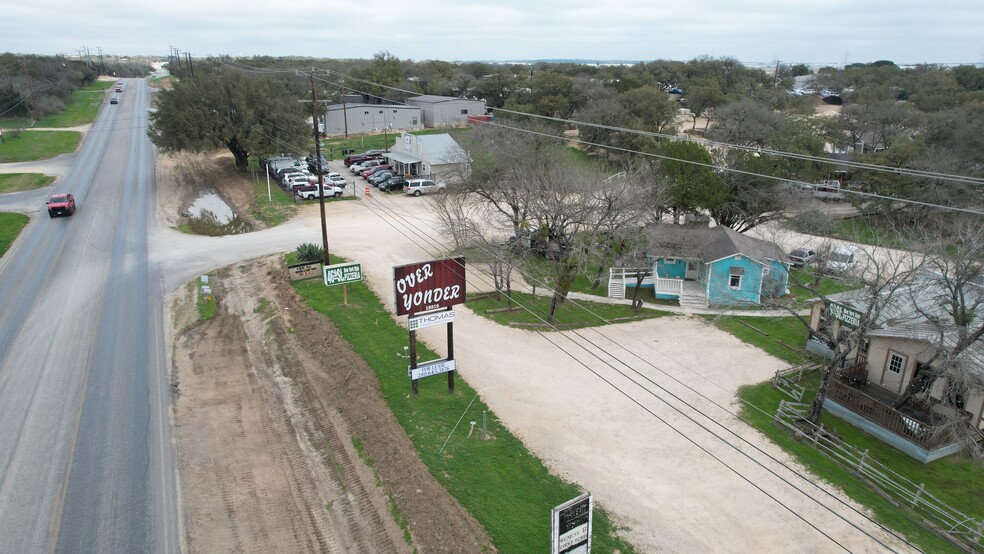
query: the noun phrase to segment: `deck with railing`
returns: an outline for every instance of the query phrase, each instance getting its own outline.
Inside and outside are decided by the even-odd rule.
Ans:
[[[894,409],[889,403],[891,394],[866,383],[866,372],[863,365],[854,365],[837,372],[829,385],[827,397],[835,402],[883,428],[927,450],[938,448],[945,444],[938,427],[927,422],[917,414],[904,412]]]
[[[652,286],[655,294],[669,295],[678,297],[682,295],[684,279],[663,278],[653,274],[651,270],[630,268],[610,268],[609,289],[609,297],[618,298],[624,298],[626,288],[634,287],[638,284],[642,286]],[[641,271],[643,280],[639,283],[638,277]]]

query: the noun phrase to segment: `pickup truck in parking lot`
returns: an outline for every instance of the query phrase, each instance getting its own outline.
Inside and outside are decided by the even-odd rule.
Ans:
[[[295,193],[300,199],[308,200],[318,198],[318,186],[316,185],[299,186],[295,189]],[[324,184],[323,187],[325,197],[333,197],[337,198],[343,195],[343,189],[339,187],[328,184]]]

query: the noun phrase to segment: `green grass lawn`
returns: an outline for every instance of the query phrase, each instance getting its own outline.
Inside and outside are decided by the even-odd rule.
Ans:
[[[553,330],[545,324],[550,307],[551,295],[537,295],[535,300],[530,293],[512,292],[512,306],[517,309],[506,311],[498,311],[507,307],[506,297],[485,296],[469,299],[466,307],[478,314],[500,324],[545,330]],[[634,313],[631,307],[623,304],[613,304],[569,299],[558,306],[555,316],[555,325],[561,329],[566,329],[605,325],[613,322],[648,319],[673,314],[646,309],[640,310],[638,314]],[[488,314],[489,309],[495,311]]]
[[[738,394],[742,401],[742,418],[796,458],[802,464],[821,479],[836,485],[855,501],[871,510],[878,521],[902,534],[927,552],[958,552],[960,551],[922,527],[918,522],[919,518],[908,514],[885,500],[855,478],[853,474],[819,453],[805,443],[795,440],[786,430],[775,425],[772,419],[780,401],[789,399],[768,382],[743,388]],[[858,429],[829,414],[824,414],[822,421],[825,427],[836,431],[844,440],[890,467],[897,473],[917,484],[925,482],[926,490],[944,502],[979,521],[984,517],[984,473],[981,466],[962,456],[952,456],[927,464],[922,464]],[[806,382],[808,391],[816,391],[819,375]]]
[[[270,193],[269,197],[265,173],[261,174],[258,181],[254,180],[253,184],[256,201],[250,208],[251,214],[271,227],[278,225],[296,215],[298,208],[288,194],[279,187],[271,177],[269,189]]]
[[[0,257],[2,257],[21,231],[28,223],[30,220],[28,216],[18,213],[0,212]]]
[[[295,289],[312,307],[332,320],[343,336],[376,373],[386,402],[413,442],[421,459],[435,477],[486,529],[499,552],[506,553],[544,552],[549,550],[550,509],[580,493],[578,487],[552,475],[498,419],[494,413],[488,412],[488,429],[494,440],[468,439],[468,423],[452,431],[459,418],[480,421],[488,407],[476,398],[476,393],[459,375],[454,395],[448,394],[446,380],[440,375],[419,381],[420,397],[411,398],[406,359],[401,358],[407,343],[407,331],[396,323],[364,283],[347,284],[348,305],[342,305],[342,287],[326,287],[318,281],[294,282]],[[615,535],[616,529],[604,511],[595,509],[592,541],[593,551],[631,553],[633,548]],[[438,354],[422,346],[418,348],[419,360],[425,361],[439,358]]]
[[[899,230],[885,223],[883,217],[875,216],[861,216],[854,218],[838,220],[835,225],[833,236],[839,238],[863,244],[906,250],[911,248],[906,237],[900,234]]]
[[[105,99],[104,91],[110,88],[114,83],[110,81],[97,81],[74,92],[66,105],[64,110],[58,113],[45,116],[32,125],[25,118],[7,119],[0,119],[0,127],[4,128],[53,127],[69,127],[91,123],[96,116],[100,107]]]
[[[803,350],[807,335],[807,330],[803,323],[794,316],[782,317],[703,316],[708,320],[712,322],[719,328],[735,336],[744,342],[757,346],[768,353],[793,365],[801,364],[813,358],[812,354],[808,354]],[[758,331],[766,332],[768,336],[764,335]],[[749,324],[756,329],[750,328]]]
[[[81,133],[73,131],[22,131],[18,137],[4,137],[4,141],[0,145],[0,163],[4,163],[39,160],[51,158],[61,154],[73,152],[78,146],[81,140]]]
[[[808,308],[807,300],[818,297],[815,292],[795,283],[797,282],[812,287],[816,277],[812,272],[816,267],[798,268],[792,269],[789,281],[790,292],[793,296],[797,307]],[[816,291],[825,296],[858,288],[858,284],[849,280],[835,278],[827,276],[822,276]]]
[[[51,184],[55,179],[54,177],[36,173],[22,173],[20,174],[0,174],[0,193],[9,193],[37,189]]]

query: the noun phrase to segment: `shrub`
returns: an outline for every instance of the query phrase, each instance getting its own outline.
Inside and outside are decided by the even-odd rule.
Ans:
[[[300,262],[313,262],[322,261],[324,256],[324,251],[322,247],[312,243],[302,243],[295,249]]]

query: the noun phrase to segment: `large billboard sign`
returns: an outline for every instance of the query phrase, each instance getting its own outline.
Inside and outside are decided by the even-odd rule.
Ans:
[[[458,304],[464,303],[466,290],[465,281],[465,261],[463,257],[458,257],[411,264],[394,267],[394,280],[396,307],[396,315],[415,314],[449,307]]]

